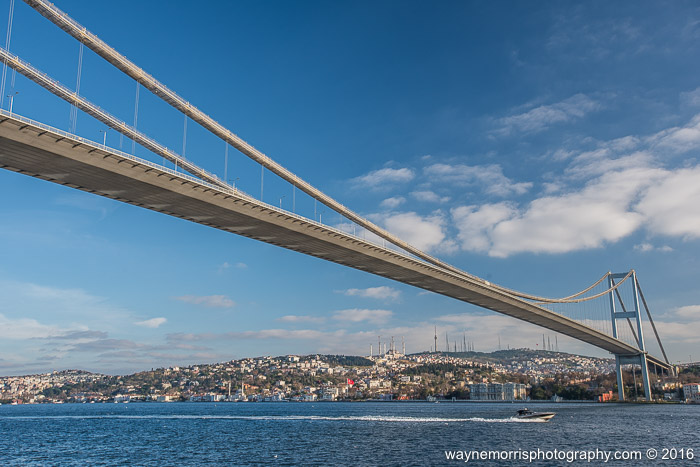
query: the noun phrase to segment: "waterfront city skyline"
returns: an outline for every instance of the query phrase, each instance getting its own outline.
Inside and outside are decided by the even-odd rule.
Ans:
[[[167,6],[129,2],[92,6],[90,2],[57,2],[57,6],[174,90],[264,152],[348,206],[423,250],[494,283],[546,296],[567,296],[606,273],[636,269],[672,362],[689,360],[699,344],[700,298],[696,287],[700,230],[700,84],[697,80],[699,9],[691,3],[664,5],[532,5],[447,2],[430,7],[417,3],[202,4],[171,2]],[[507,346],[537,348],[548,331],[444,297],[265,244],[6,171],[0,171],[0,250],[0,376],[74,367],[109,374],[262,355],[325,353],[366,355],[378,337],[405,339],[408,353],[430,349],[436,325],[441,349],[445,338],[460,342],[464,333],[480,352]],[[135,84],[86,48],[81,71],[81,93],[131,124],[138,101],[138,128],[256,197],[261,193],[260,169],[229,147],[227,161],[222,143],[141,89],[135,100]],[[74,89],[80,45],[21,2],[16,2],[10,50]],[[82,113],[73,121],[67,104],[8,69],[4,107],[49,124],[129,152],[132,143]],[[341,228],[340,218],[265,174],[263,200]],[[606,357],[596,348],[558,335],[560,350]],[[1,3],[0,15],[6,28],[9,2]]]

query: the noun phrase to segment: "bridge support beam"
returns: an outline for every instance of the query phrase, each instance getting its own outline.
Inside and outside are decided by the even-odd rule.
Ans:
[[[616,367],[618,387],[618,397],[620,401],[625,401],[624,388],[624,383],[622,375],[622,365],[628,364],[639,365],[641,370],[645,400],[651,401],[651,392],[647,356],[645,348],[639,301],[639,294],[636,277],[636,273],[633,272],[632,280],[633,296],[633,309],[628,309],[623,302],[621,296],[617,290],[610,292],[610,302],[612,326],[613,337],[618,338],[617,319],[626,319],[628,322],[640,351],[638,354],[626,355],[616,355]],[[626,272],[625,273],[611,274],[608,279],[609,283],[609,288],[615,287],[615,279],[621,279],[627,276]],[[631,320],[632,319],[636,320],[636,334]],[[616,306],[618,302],[622,310],[617,312]],[[616,303],[615,296],[617,296],[617,301]]]
[[[616,355],[616,371],[617,379],[618,395],[618,399],[620,402],[625,401],[624,386],[622,371],[621,367],[620,356]]]
[[[649,374],[646,353],[641,353],[637,355],[616,355],[616,365],[618,388],[618,399],[621,401],[625,401],[624,388],[624,383],[622,375],[622,365],[639,365],[641,369],[644,397],[646,401],[651,401],[651,391]]]

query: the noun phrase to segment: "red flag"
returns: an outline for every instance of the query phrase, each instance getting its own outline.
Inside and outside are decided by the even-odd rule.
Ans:
[[[354,381],[351,379],[347,379],[347,384],[350,386],[354,385]]]

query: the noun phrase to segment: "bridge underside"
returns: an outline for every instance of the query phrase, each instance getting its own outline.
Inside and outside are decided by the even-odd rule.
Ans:
[[[408,284],[517,318],[588,343],[618,355],[634,355],[640,352],[635,347],[560,315],[492,288],[488,282],[462,277],[414,258],[379,246],[258,201],[242,193],[218,188],[190,177],[73,136],[68,136],[16,118],[0,115],[0,168],[6,169],[110,198],[279,246]],[[655,358],[648,359],[666,368],[665,363]]]

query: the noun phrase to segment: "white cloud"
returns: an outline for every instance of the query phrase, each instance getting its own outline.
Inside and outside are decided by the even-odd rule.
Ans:
[[[700,344],[700,333],[697,332],[700,327],[700,305],[685,305],[666,311],[661,317],[656,319],[655,323],[658,331],[661,336],[674,336],[670,343],[665,340],[667,347],[682,344]],[[674,352],[671,348],[669,352]]]
[[[394,300],[398,299],[400,295],[400,291],[387,286],[381,286],[377,287],[374,287],[363,289],[352,288],[344,291],[344,294],[350,296],[357,296],[366,298],[370,298],[388,300]]]
[[[677,153],[682,153],[700,148],[700,114],[694,117],[686,126],[680,127],[676,127],[665,130],[658,133],[649,138],[649,142],[653,145],[658,145],[659,148],[663,150],[667,149]]]
[[[514,182],[503,174],[502,168],[498,165],[471,166],[462,164],[454,165],[439,163],[424,168],[425,175],[430,179],[432,183],[441,184],[453,184],[461,186],[475,185],[481,187],[485,193],[498,196],[506,196],[514,194],[519,195],[526,193],[533,185],[529,182]]]
[[[687,318],[700,320],[700,305],[690,305],[684,306],[678,308],[673,311],[673,314],[679,317],[683,318]]]
[[[452,212],[459,231],[459,238],[466,249],[476,251],[487,251],[492,256],[505,257],[517,252],[557,253],[600,247],[606,242],[614,242],[628,235],[641,226],[645,219],[643,215],[630,209],[632,203],[643,189],[663,174],[655,169],[640,168],[607,173],[587,185],[583,189],[558,196],[546,196],[534,200],[524,209],[518,210],[508,204],[485,205],[479,208],[469,207],[456,208]]]
[[[700,238],[700,167],[682,169],[672,172],[660,182],[653,185],[643,194],[636,208],[645,217],[648,228],[651,232],[664,235],[692,238]]]
[[[654,234],[695,238],[700,238],[700,173],[700,167],[672,171],[642,166],[633,168],[621,163],[619,168],[593,179],[581,189],[560,194],[540,197],[520,209],[510,203],[504,203],[457,207],[451,211],[462,248],[469,251],[488,252],[491,256],[505,257],[518,252],[559,253],[600,247],[609,242],[615,242],[644,227]],[[642,251],[650,251],[643,243],[637,248]],[[659,251],[671,251],[670,247],[664,246]]]
[[[416,176],[411,168],[402,168],[398,169],[388,168],[378,169],[367,174],[353,179],[356,184],[369,187],[380,187],[387,184],[402,183],[411,181]]]
[[[651,168],[655,166],[653,154],[645,151],[640,151],[619,157],[614,157],[614,152],[608,148],[603,148],[598,150],[583,153],[576,157],[572,164],[566,171],[566,175],[576,178],[587,179],[608,173],[630,169],[641,168]]]
[[[272,339],[276,340],[307,341],[309,353],[325,353],[359,355],[366,355],[369,350],[369,344],[373,344],[375,355],[377,351],[377,337],[381,336],[382,344],[389,344],[392,335],[397,349],[401,349],[401,339],[405,339],[407,352],[427,351],[433,344],[434,325],[437,324],[438,340],[438,350],[445,350],[445,332],[452,348],[455,341],[459,344],[465,339],[474,343],[477,351],[487,351],[496,350],[500,335],[502,347],[520,348],[524,347],[535,348],[542,342],[542,332],[546,333],[554,344],[554,334],[534,325],[501,314],[480,313],[436,316],[429,322],[421,322],[392,327],[381,327],[353,332],[345,330],[322,331],[306,329],[300,330],[272,329],[222,333],[182,334],[168,334],[168,342],[172,345],[180,345],[195,341]],[[559,334],[558,341],[561,350],[586,354],[602,353],[592,346]]]
[[[391,197],[384,200],[380,203],[381,207],[390,209],[394,209],[403,204],[406,200],[404,197],[400,196],[394,196],[396,197]]]
[[[680,96],[681,103],[688,106],[700,106],[700,87],[694,89],[696,90],[681,93]]]
[[[321,323],[325,321],[325,317],[318,317],[306,315],[286,315],[276,319],[281,322],[296,323],[310,322],[314,323]]]
[[[480,206],[466,206],[458,207],[452,210],[452,215],[454,223],[458,230],[458,237],[461,246],[465,251],[487,252],[492,248],[491,239],[494,227],[498,225],[499,223],[512,218],[516,215],[516,209],[509,203],[502,202],[497,204],[488,204]]]
[[[6,310],[12,313],[7,316],[31,314],[43,320],[43,316],[52,316],[60,315],[63,323],[71,320],[81,323],[81,325],[118,326],[123,322],[131,322],[133,318],[128,310],[122,309],[111,303],[108,299],[93,295],[81,289],[73,288],[62,288],[15,281],[0,281],[0,296],[5,297],[0,305],[0,311]]]
[[[658,251],[665,252],[669,252],[674,251],[672,247],[666,245],[657,247],[650,243],[645,242],[640,244],[635,245],[634,248],[636,251],[645,252]]]
[[[483,314],[466,313],[439,316],[436,321],[443,324],[437,326],[438,330],[438,350],[445,350],[445,332],[452,348],[455,342],[459,345],[465,339],[469,341],[476,341],[478,351],[488,351],[497,349],[499,340],[502,348],[527,348],[536,349],[541,346],[543,333],[550,337],[550,341],[554,345],[554,332],[542,328],[526,322],[499,313]],[[557,333],[557,340],[560,348],[569,351],[573,349],[587,349],[589,354],[592,349],[589,345]]]
[[[383,220],[386,229],[398,237],[421,250],[429,251],[436,250],[449,251],[453,249],[453,245],[448,239],[444,230],[446,221],[442,215],[438,213],[427,217],[423,217],[413,212],[397,213],[385,216]]]
[[[169,342],[194,341],[226,340],[249,339],[253,340],[262,339],[299,339],[318,340],[328,336],[329,333],[315,330],[298,330],[276,329],[263,329],[265,330],[221,333],[202,333],[198,334],[188,333],[179,333],[169,334],[167,338]],[[343,335],[345,331],[337,331],[332,333],[336,338]]]
[[[153,318],[146,320],[133,323],[136,324],[134,325],[150,328],[157,328],[163,324],[167,323],[167,319],[163,317],[156,317],[158,318]]]
[[[673,322],[657,320],[655,322],[658,332],[663,336],[673,336],[672,345],[685,344],[700,344],[700,335],[697,331],[700,327],[700,319],[696,319],[695,321],[687,322]]]
[[[79,304],[81,305],[88,304],[94,304],[103,301],[103,299],[91,295],[80,289],[71,289],[59,288],[28,283],[23,284],[17,284],[21,290],[22,294],[32,299],[47,300],[55,302]]]
[[[498,119],[499,129],[494,133],[502,135],[509,135],[516,132],[529,133],[534,133],[542,131],[554,124],[563,123],[582,118],[587,114],[600,109],[601,104],[583,94],[577,94],[562,101],[552,104],[539,106],[526,112]]]
[[[355,322],[359,322],[366,321],[371,323],[380,324],[389,320],[392,316],[393,312],[389,310],[377,309],[349,309],[337,311],[333,314],[333,319],[340,321]]]
[[[700,238],[700,165],[672,169],[664,168],[668,152],[667,141],[678,142],[679,128],[674,128],[648,137],[629,136],[600,143],[598,148],[570,157],[571,162],[561,177],[551,177],[541,196],[524,205],[512,203],[497,203],[456,207],[451,210],[451,220],[458,231],[457,237],[463,250],[485,252],[492,256],[503,257],[522,252],[545,253],[560,253],[601,247],[607,243],[614,243],[640,229],[645,229],[649,235],[659,235],[682,238],[688,240]],[[635,247],[638,251],[674,251],[669,245],[654,246],[650,240]],[[700,114],[683,129],[697,129],[700,148]],[[695,135],[682,139],[684,144],[694,141]]]
[[[246,263],[241,262],[237,262],[233,264],[232,264],[228,262],[223,262],[219,267],[219,272],[224,272],[222,271],[232,268],[230,267],[234,267],[238,269],[245,269],[248,267]]]
[[[438,203],[444,203],[450,201],[451,198],[447,196],[440,196],[436,193],[432,191],[428,190],[422,191],[415,191],[410,193],[413,197],[419,201],[423,202]]]
[[[178,297],[174,297],[178,300],[192,304],[215,308],[231,308],[235,306],[235,302],[224,295],[199,296],[191,295],[185,295]]]
[[[649,174],[642,170],[632,170],[626,172],[606,174],[580,191],[566,194],[558,197],[545,197],[534,200],[526,209],[510,219],[504,220],[492,227],[490,256],[505,257],[517,252],[560,253],[576,250],[601,247],[606,242],[614,242],[628,235],[639,227],[643,221],[643,215],[629,210],[630,203],[634,200],[640,187],[650,183]]]
[[[6,339],[21,340],[39,338],[46,338],[67,333],[69,330],[60,328],[54,325],[46,325],[41,323],[34,319],[27,318],[11,319],[0,313],[0,339]]]

